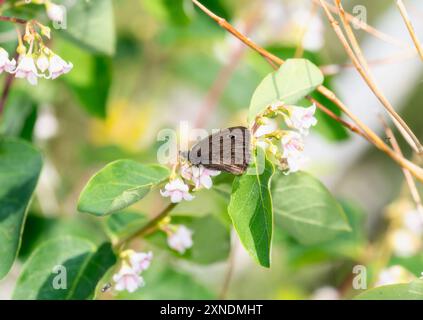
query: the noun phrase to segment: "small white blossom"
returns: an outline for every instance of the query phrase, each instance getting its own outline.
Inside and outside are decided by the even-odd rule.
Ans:
[[[262,118],[262,123],[255,132],[254,135],[257,138],[261,137],[265,135],[270,134],[277,130],[277,128],[278,126],[276,121],[272,119],[266,118]]]
[[[44,55],[39,56],[36,63],[39,70],[44,73],[49,67],[50,63],[48,58]]]
[[[173,231],[169,232],[167,240],[169,247],[177,251],[181,254],[184,254],[187,249],[191,248],[193,244],[192,237],[193,231],[183,225],[178,225],[180,226],[177,226],[175,231]]]
[[[191,171],[192,169],[192,180],[195,184],[195,188],[197,189],[201,187],[202,186],[206,188],[206,189],[210,189],[211,188],[213,183],[211,177],[212,176],[216,176],[220,174],[220,171],[212,170],[208,169],[203,166],[199,165],[201,166],[192,166]]]
[[[65,18],[65,7],[49,2],[47,2],[46,5],[46,11],[49,18],[51,20],[54,22],[60,23],[64,23],[63,22]]]
[[[421,247],[421,241],[420,237],[416,235],[408,229],[399,229],[394,232],[391,239],[393,250],[396,255],[400,257],[408,257],[412,256],[416,254],[420,251]]]
[[[0,49],[0,74],[4,72],[5,71],[9,73],[14,71],[15,67],[16,67],[16,63],[15,59],[9,60],[9,55],[7,51],[5,49],[1,48]]]
[[[140,287],[144,286],[144,281],[142,277],[133,269],[127,265],[123,265],[125,266],[122,266],[118,273],[113,276],[113,280],[116,284],[115,283],[115,288],[117,291],[121,291],[126,290],[131,293],[135,291]]]
[[[54,79],[58,78],[59,76],[63,74],[67,74],[73,68],[73,64],[70,62],[68,63],[62,59],[62,58],[55,54],[53,54],[50,58],[50,63],[48,68],[49,72],[50,73],[49,78]]]
[[[307,135],[310,127],[317,125],[317,120],[314,116],[316,109],[316,105],[314,104],[307,108],[300,107],[296,106],[286,106],[286,110],[289,112],[289,116],[285,120],[287,125],[292,128],[298,130],[302,135]]]
[[[141,252],[139,253],[135,252],[129,255],[129,260],[132,268],[135,272],[140,273],[148,269],[151,263],[153,257],[153,253],[151,251],[147,253]]]
[[[407,270],[401,266],[397,265],[395,265],[388,268],[382,270],[378,276],[378,279],[375,284],[375,287],[387,285],[397,284],[400,283],[407,283],[413,280],[414,276]]]
[[[405,227],[417,235],[422,236],[423,234],[423,217],[422,213],[418,210],[413,210],[405,213],[403,217],[403,223]]]
[[[285,134],[284,134],[281,140],[282,147],[283,149],[282,158],[286,159],[289,168],[289,172],[295,172],[301,169],[304,164],[306,160],[302,153],[304,149],[304,142],[301,135],[298,133],[293,131],[289,131]]]
[[[339,300],[340,298],[340,294],[338,290],[336,288],[328,286],[326,286],[324,287],[318,288],[313,294],[311,298],[313,300]]]
[[[39,75],[36,68],[34,60],[31,55],[26,55],[22,57],[21,57],[19,61],[18,65],[15,71],[15,74],[16,78],[24,78],[28,80],[28,81],[31,85],[35,85],[37,84]]]
[[[180,178],[173,180],[166,184],[165,186],[165,190],[160,190],[161,195],[164,197],[170,197],[172,203],[177,203],[183,200],[190,201],[194,198],[189,192],[189,188]]]
[[[59,126],[58,121],[55,115],[50,108],[41,108],[40,112],[37,118],[34,129],[34,133],[35,137],[39,140],[47,140],[52,138],[56,136],[58,132]]]

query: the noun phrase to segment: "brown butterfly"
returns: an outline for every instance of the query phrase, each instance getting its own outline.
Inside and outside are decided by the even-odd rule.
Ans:
[[[243,174],[249,165],[251,156],[251,137],[249,129],[245,127],[239,126],[224,129],[203,139],[198,142],[187,152],[181,152],[181,156],[188,160],[191,164],[196,166],[201,165],[209,169],[228,172],[237,175]]]

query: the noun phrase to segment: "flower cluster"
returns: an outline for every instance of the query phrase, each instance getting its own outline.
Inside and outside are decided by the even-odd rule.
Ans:
[[[117,273],[113,275],[113,280],[115,283],[115,290],[119,291],[123,291],[125,290],[131,293],[135,291],[139,288],[145,285],[144,279],[141,275],[142,272],[148,269],[151,263],[153,256],[152,252],[145,253],[141,252],[138,253],[132,250],[127,250],[122,252],[120,256],[123,260],[122,265],[120,269]]]
[[[172,203],[178,203],[183,200],[190,201],[195,198],[190,192],[190,185],[196,190],[203,188],[210,189],[213,183],[211,177],[218,175],[221,172],[217,171],[208,169],[203,166],[192,166],[187,163],[183,163],[180,167],[180,173],[178,174],[174,173],[170,181],[165,186],[164,190],[159,191],[163,197],[170,197]]]
[[[282,103],[277,103],[272,105],[266,110],[264,114],[256,119],[256,125],[254,131],[255,144],[265,149],[270,159],[277,164],[280,169],[286,172],[295,172],[301,169],[306,159],[303,154],[304,146],[304,137],[308,135],[309,129],[317,124],[317,120],[314,116],[316,109],[316,105],[314,104],[307,108],[297,106],[285,105]],[[285,128],[279,128],[276,119],[280,115],[284,121]],[[276,144],[277,141],[280,146]]]
[[[38,78],[55,79],[61,75],[69,72],[73,67],[72,63],[64,61],[61,57],[56,54],[44,44],[43,37],[50,39],[50,28],[32,19],[26,23],[24,36],[17,27],[18,39],[18,46],[16,50],[18,56],[17,61],[9,58],[9,53],[0,47],[0,74],[4,72],[14,74],[16,78],[26,79],[32,85],[38,84]],[[63,20],[63,16],[58,13],[63,11],[61,7],[48,1],[45,1],[47,12],[50,18],[55,21]]]

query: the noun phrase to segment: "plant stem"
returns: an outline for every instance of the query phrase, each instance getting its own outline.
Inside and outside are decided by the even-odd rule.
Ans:
[[[416,205],[417,210],[419,211],[423,219],[423,209],[422,202],[413,177],[408,169],[402,168],[403,173],[408,187],[410,191],[412,198]],[[385,130],[386,135],[390,142],[394,150],[401,156],[403,155],[400,147],[391,128],[387,124],[382,115],[380,115],[380,119],[383,126]]]
[[[176,207],[177,203],[171,203],[165,208],[146,225],[142,228],[125,238],[121,239],[116,245],[118,248],[127,243],[138,237],[149,234],[156,229],[158,223],[162,220]]]
[[[354,23],[358,27],[373,36],[385,42],[399,47],[406,48],[410,48],[409,45],[385,33],[384,33],[369,25],[360,19],[357,18],[346,12],[346,16],[348,21]],[[328,8],[332,13],[338,14],[338,11],[336,7],[324,1]],[[313,0],[313,3],[320,4],[319,0]]]
[[[0,21],[4,21],[13,23],[18,24],[26,24],[28,21],[24,19],[14,17],[4,16],[0,16]]]
[[[375,146],[389,156],[401,166],[408,169],[419,181],[423,182],[423,170],[413,163],[398,155],[384,143],[382,139],[378,136],[358,118],[354,115],[340,99],[330,90],[322,85],[316,89],[341,109],[349,118],[353,120],[356,124],[366,135]],[[216,15],[196,0],[192,0],[199,8],[214,20],[223,28],[235,36],[241,41],[264,57],[274,68],[277,65],[282,65],[284,61],[256,44],[237,30],[224,19]]]
[[[418,139],[402,118],[399,115],[374,81],[367,63],[363,55],[357,40],[355,37],[341,4],[341,0],[333,0],[337,6],[339,15],[346,31],[346,38],[344,35],[338,23],[334,18],[324,1],[320,0],[320,2],[332,27],[340,41],[346,52],[352,61],[356,69],[368,86],[379,100],[392,118],[395,125],[415,152],[419,154],[423,154],[423,147]],[[351,45],[347,42],[350,41]]]
[[[402,1],[403,0],[397,0],[397,5],[399,9],[404,21],[412,39],[418,53],[422,61],[423,61],[423,49],[418,39],[410,20],[408,16],[407,11]]]
[[[0,99],[0,116],[3,114],[7,100],[8,99],[11,87],[15,78],[13,74],[7,74],[5,81],[4,87],[2,95]]]

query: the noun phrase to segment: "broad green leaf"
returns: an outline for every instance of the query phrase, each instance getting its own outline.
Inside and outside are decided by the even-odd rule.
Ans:
[[[345,127],[323,112],[318,108],[315,115],[318,121],[317,125],[313,127],[313,131],[317,132],[329,140],[339,141],[348,139],[349,135]],[[297,46],[288,46],[272,45],[265,48],[270,52],[283,59],[288,59],[294,56],[297,50]],[[341,110],[331,101],[317,91],[313,91],[310,95],[334,113],[339,116],[341,115]],[[303,57],[316,65],[324,65],[330,63],[323,57],[321,52],[318,52],[305,50],[303,53]],[[332,76],[325,76],[323,85],[333,90],[332,85]],[[304,99],[296,104],[306,107],[310,105],[310,101]]]
[[[170,173],[168,168],[158,165],[144,165],[132,160],[118,160],[107,165],[91,178],[80,195],[78,206],[79,211],[101,216],[123,209],[142,199],[150,190],[154,186],[168,178]]]
[[[37,182],[42,166],[42,159],[39,151],[26,142],[9,138],[0,139],[0,243],[0,279],[6,275],[11,267],[17,255],[20,245],[27,209],[32,195],[36,186]]]
[[[197,218],[192,216],[173,216],[171,223],[177,225],[181,224],[184,225],[193,231],[193,246],[182,255],[171,249],[169,247],[167,243],[165,232],[159,231],[145,238],[154,245],[155,245],[165,249],[171,252],[178,257],[200,264],[210,264],[225,260],[228,257],[230,249],[230,230],[229,226],[215,215],[209,215],[207,216]]]
[[[264,164],[259,164],[257,160],[262,157],[256,156],[254,163],[249,168],[255,170],[257,174],[245,174],[235,179],[233,183],[231,198],[228,208],[228,212],[232,220],[234,226],[243,245],[252,257],[261,265],[265,267],[270,267],[270,255],[272,236],[273,223],[272,200],[270,192],[270,181],[274,171],[273,166],[266,158],[263,171],[260,175],[260,167]],[[256,151],[263,154],[263,150],[259,149]]]
[[[423,300],[423,280],[417,280],[407,284],[402,284],[388,285],[374,288],[366,291],[358,295],[353,299],[360,300]]]
[[[310,93],[323,83],[323,76],[320,70],[312,63],[305,59],[289,59],[276,71],[271,73],[265,77],[256,89],[250,102],[249,115],[249,122],[253,121],[256,116],[264,111],[271,104],[279,101],[288,104],[294,104]]]
[[[153,259],[152,263],[149,269],[143,273],[143,277],[145,280],[145,287],[142,288],[133,293],[123,292],[118,294],[117,298],[120,299],[145,300],[164,299],[173,300],[208,299],[212,299],[216,298],[206,287],[198,282],[189,274],[172,268],[164,261]]]
[[[90,50],[96,53],[108,55],[113,55],[115,51],[116,40],[115,29],[114,14],[113,5],[111,0],[92,0],[88,1],[74,1],[67,6],[66,26],[63,30],[63,34],[75,42],[82,47]]]
[[[29,212],[25,224],[21,247],[19,251],[19,260],[26,260],[30,255],[38,246],[47,241],[65,235],[85,239],[97,245],[107,241],[107,236],[99,226],[99,221],[93,221],[92,217],[87,215],[79,216],[54,218],[50,217],[47,217]]]
[[[280,224],[283,229],[301,243],[308,245],[321,243],[333,239],[342,232],[350,231],[351,229],[345,214],[341,206],[322,183],[307,173],[302,172],[298,172],[287,175],[279,174],[273,179],[272,193],[274,201],[273,203],[276,220]]]
[[[88,241],[74,237],[63,237],[48,241],[37,248],[26,262],[18,279],[13,295],[13,299],[34,300],[55,300],[88,299],[93,297],[96,286],[98,282],[109,268],[116,263],[116,258],[109,243],[105,243],[98,247]],[[61,275],[66,275],[61,279],[66,279],[64,283],[59,281]],[[64,289],[58,289],[57,283],[63,285]]]

